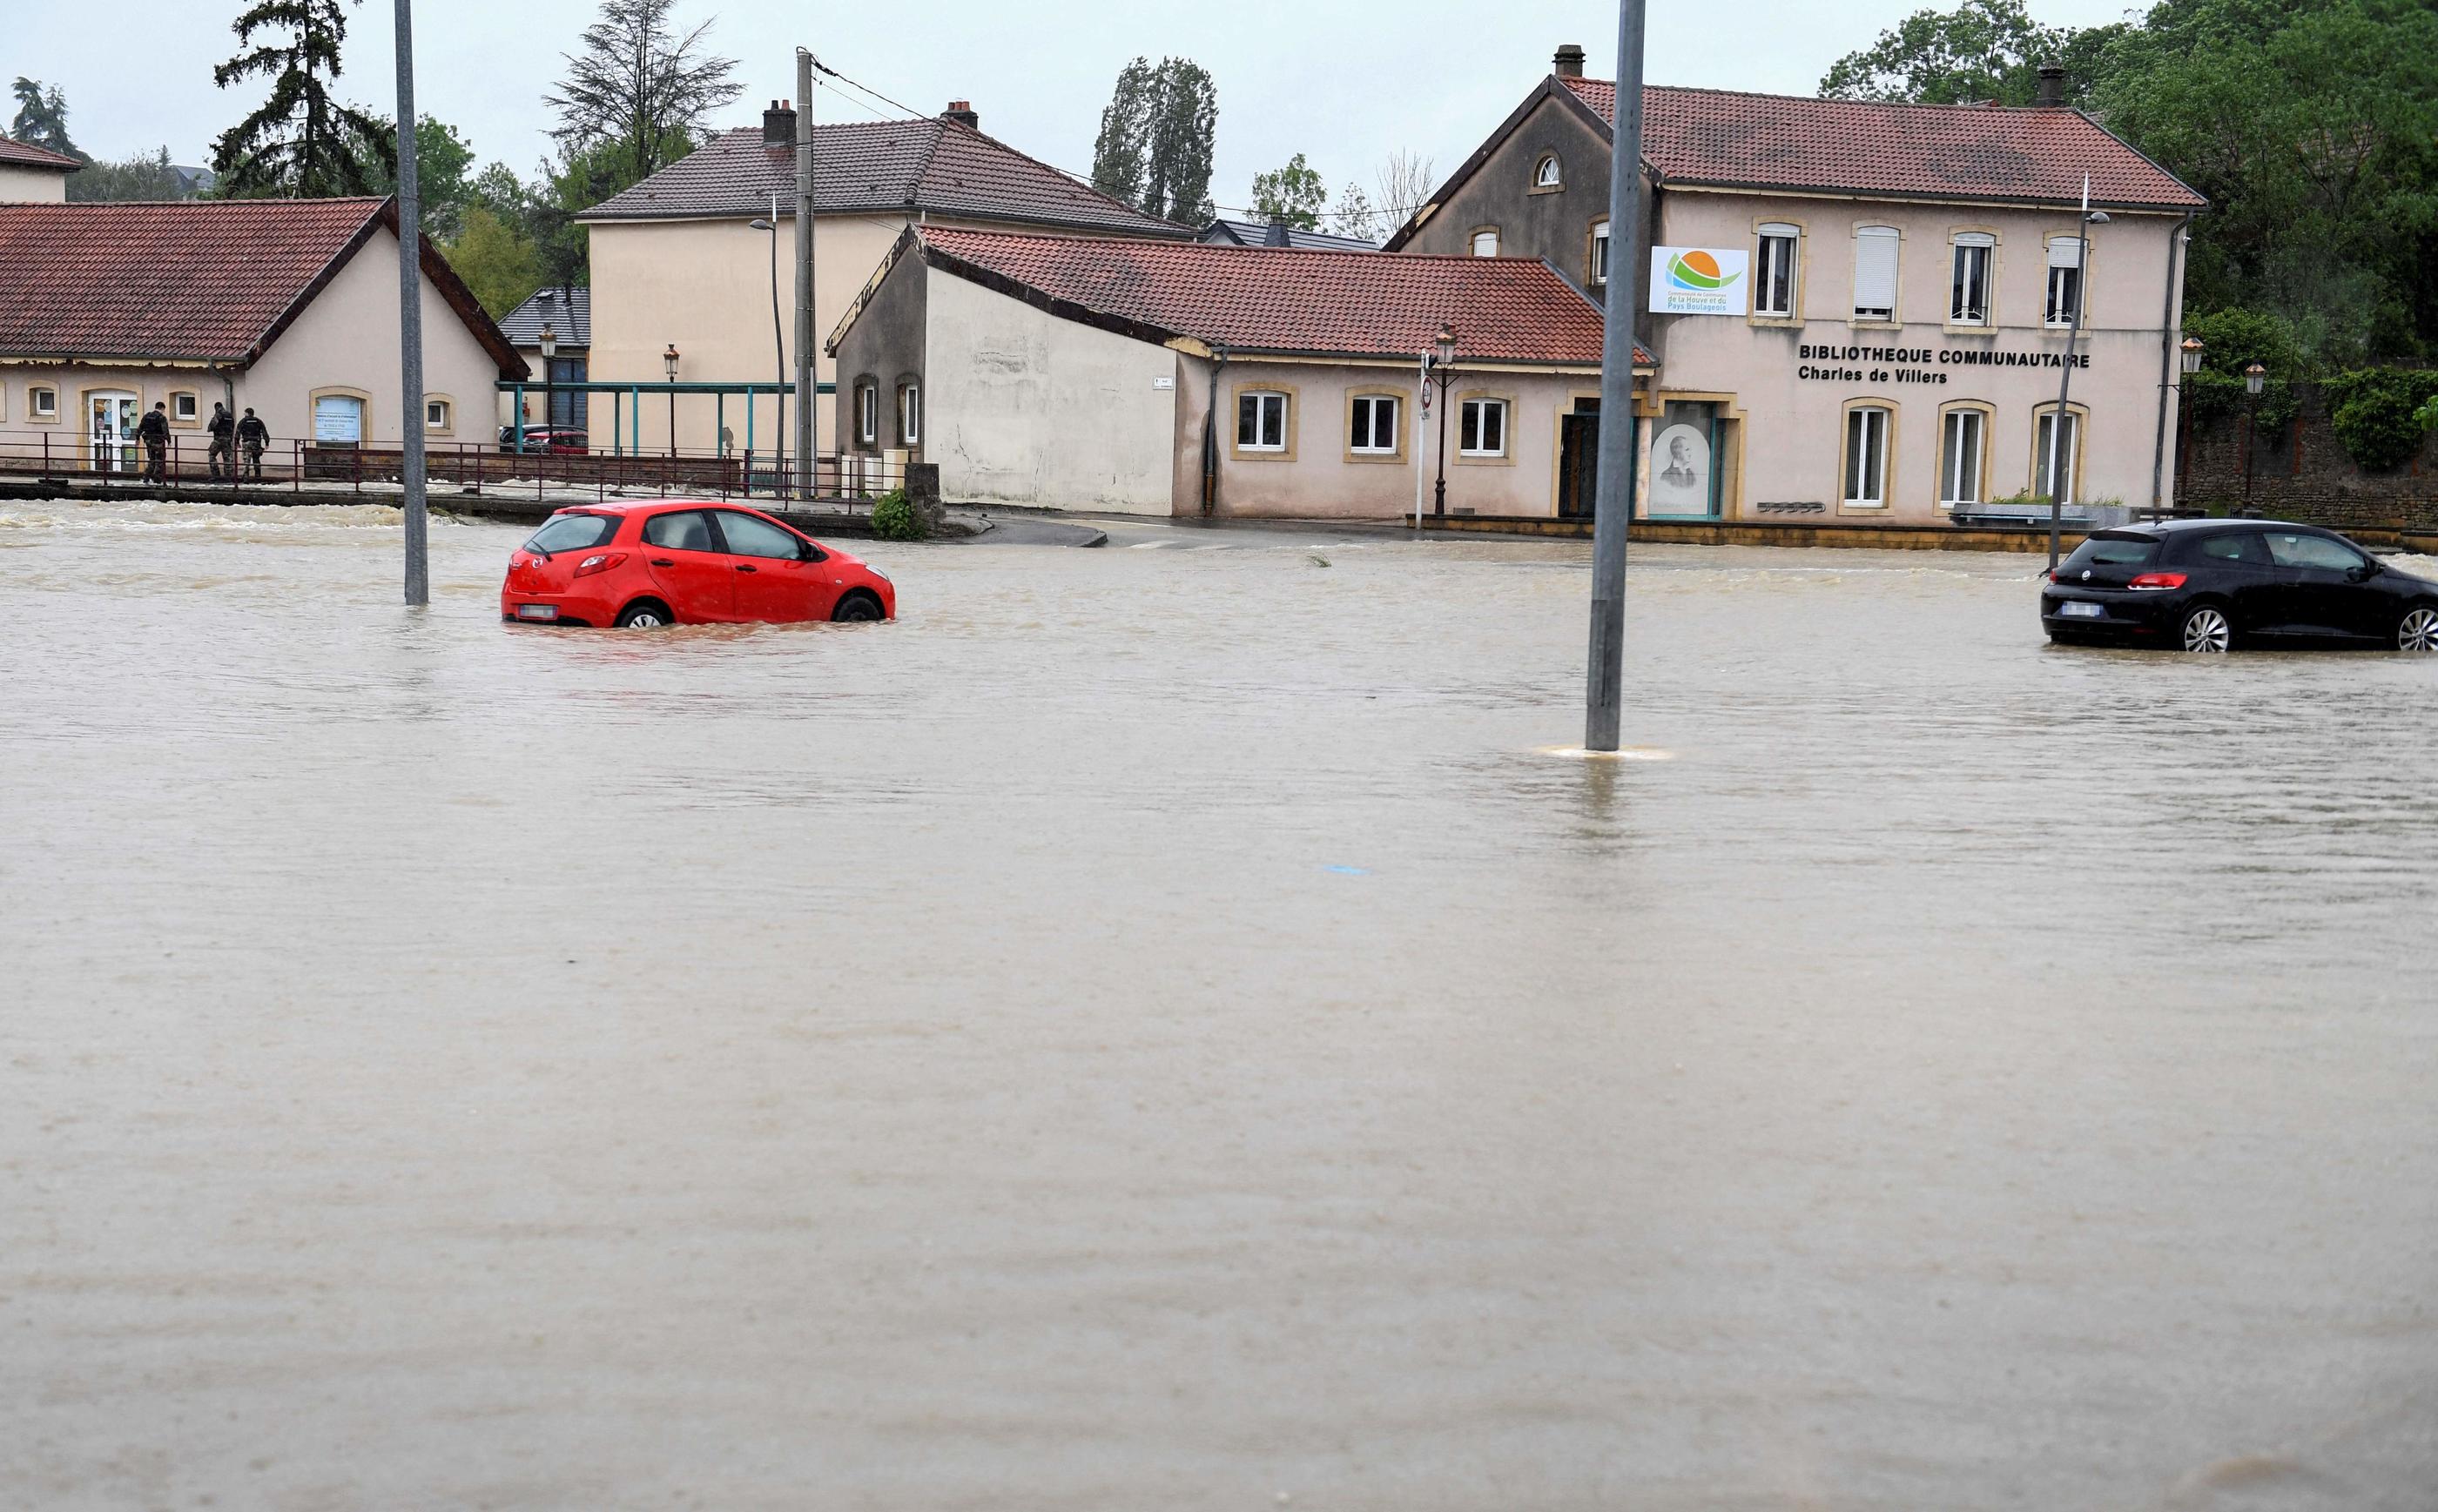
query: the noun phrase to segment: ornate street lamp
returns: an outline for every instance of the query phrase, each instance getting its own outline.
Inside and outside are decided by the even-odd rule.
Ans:
[[[2252,514],[2253,477],[2253,441],[2258,404],[2265,385],[2266,368],[2255,360],[2244,368],[2247,397],[2247,412],[2244,434],[2244,507],[2247,518]]]
[[[1453,378],[1453,361],[1457,347],[1457,335],[1451,324],[1443,322],[1436,333],[1434,377],[1439,389],[1440,408],[1438,474],[1435,491],[1434,515],[1443,517],[1446,512],[1446,458],[1448,391]]]
[[[2182,360],[2182,370],[2187,376],[2195,374],[2200,370],[2204,349],[2204,344],[2200,338],[2188,336],[2181,344]]]
[[[557,341],[554,328],[546,324],[540,332],[539,343],[544,362],[545,407],[543,425],[543,450],[550,450],[556,425],[555,394],[554,390],[555,358]]]
[[[669,455],[673,460],[676,456],[675,390],[680,359],[678,349],[671,342],[662,356],[667,381],[671,385],[668,396],[669,425]]]

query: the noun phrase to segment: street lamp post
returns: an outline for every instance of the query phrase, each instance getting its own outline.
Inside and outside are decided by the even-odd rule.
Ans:
[[[768,232],[769,249],[770,289],[776,369],[778,377],[777,398],[777,428],[774,432],[775,474],[784,480],[786,465],[786,355],[780,308],[777,252],[777,197],[772,195],[768,218],[750,221],[750,228]],[[751,483],[749,466],[747,485],[750,494]],[[784,493],[784,481],[780,486]]]
[[[554,328],[546,324],[538,340],[543,359],[544,369],[545,410],[542,425],[542,449],[546,454],[553,446],[556,425],[555,386],[555,360],[556,338]]]
[[[2244,368],[2247,397],[2247,411],[2243,443],[2244,456],[2244,513],[2249,518],[2252,508],[2253,465],[2253,442],[2257,408],[2265,384],[2266,368],[2255,360]]]
[[[2090,182],[2087,174],[2083,182],[2080,212],[2077,226],[2077,251],[2074,275],[2074,309],[2056,413],[2053,418],[2049,464],[2050,507],[2049,571],[2053,575],[2058,566],[2062,503],[2071,487],[2071,461],[2080,440],[2076,434],[2074,449],[2067,447],[2067,438],[2073,420],[2069,405],[2070,389],[2088,302],[2089,280],[2087,274],[2090,226],[2109,223],[2109,215],[2090,209]]]
[[[1452,325],[1443,322],[1435,336],[1435,352],[1436,363],[1433,375],[1439,390],[1440,412],[1439,420],[1438,470],[1435,493],[1434,516],[1444,517],[1446,510],[1446,469],[1448,391],[1453,378],[1453,360],[1457,346],[1457,336]]]
[[[2180,384],[2178,392],[2178,450],[2175,479],[2179,497],[2185,476],[2189,472],[2186,438],[2189,434],[2189,417],[2182,400]],[[2199,337],[2187,336],[2180,344],[2182,374],[2187,378],[2200,370],[2205,344]],[[2153,518],[2164,518],[2163,512]]]
[[[427,426],[421,293],[422,209],[418,171],[411,0],[395,0],[395,54],[398,113],[397,197],[398,215],[400,308],[402,522],[404,540],[404,600],[413,607],[429,604],[427,507]]]
[[[677,455],[676,440],[675,392],[680,359],[679,351],[671,342],[663,354],[664,370],[670,388],[668,396],[669,437],[669,455],[673,461]]]

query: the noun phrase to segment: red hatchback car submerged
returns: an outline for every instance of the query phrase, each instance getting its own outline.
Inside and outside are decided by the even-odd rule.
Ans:
[[[502,619],[525,624],[643,629],[677,624],[732,623],[867,622],[894,619],[894,588],[886,576],[850,554],[823,546],[767,515],[736,505],[692,501],[658,501],[570,507],[555,513],[511,558],[501,599]]]

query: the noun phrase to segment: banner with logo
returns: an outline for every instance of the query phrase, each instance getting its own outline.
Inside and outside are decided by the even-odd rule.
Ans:
[[[1742,250],[1655,246],[1652,253],[1649,309],[1652,313],[1742,316],[1748,311],[1749,252]]]

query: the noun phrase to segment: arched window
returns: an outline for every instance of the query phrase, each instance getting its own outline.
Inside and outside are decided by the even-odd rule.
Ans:
[[[1478,228],[1473,235],[1471,240],[1471,254],[1477,257],[1493,258],[1499,255],[1500,240],[1499,229],[1494,226]]]
[[[1555,153],[1545,154],[1537,161],[1533,172],[1532,186],[1537,189],[1550,189],[1564,186],[1562,163]]]

